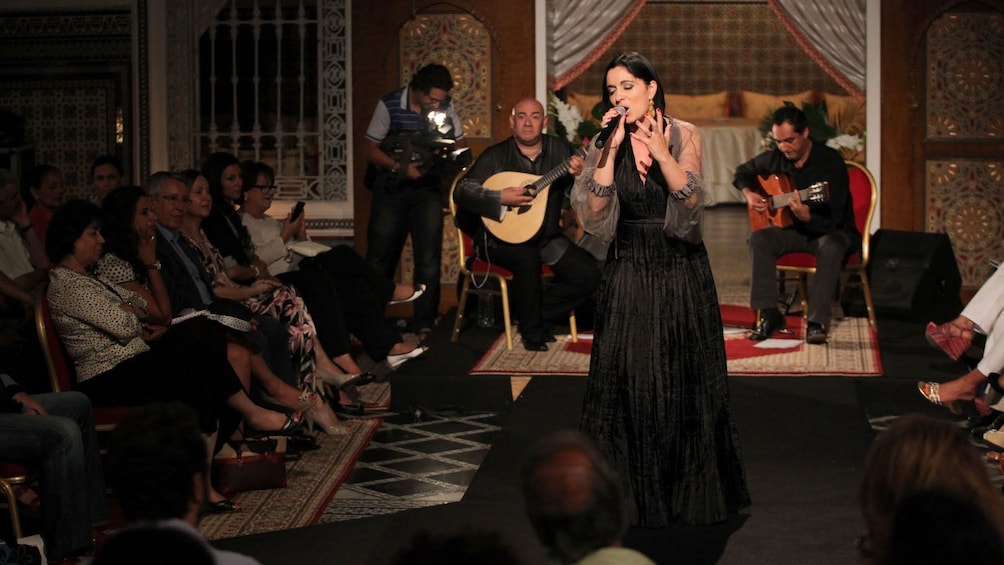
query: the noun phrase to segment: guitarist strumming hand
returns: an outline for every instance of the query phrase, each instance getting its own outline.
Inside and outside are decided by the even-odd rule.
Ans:
[[[600,272],[592,256],[565,237],[559,224],[565,191],[584,165],[581,156],[572,156],[569,148],[562,140],[542,133],[546,118],[544,108],[536,99],[524,98],[515,103],[510,118],[512,136],[488,148],[480,155],[464,178],[457,184],[453,197],[458,207],[457,225],[474,240],[479,258],[510,270],[513,274],[510,288],[524,348],[533,351],[547,351],[547,342],[555,340],[549,324],[565,317],[581,303],[591,298],[600,278]],[[542,283],[542,265],[548,265],[555,277],[545,293]]]
[[[831,302],[837,287],[841,270],[847,256],[860,248],[861,238],[855,223],[846,164],[837,151],[811,138],[805,113],[787,102],[772,115],[772,136],[777,146],[738,166],[732,184],[743,192],[752,218],[773,213],[770,203],[774,198],[765,181],[775,175],[788,178],[795,188],[802,189],[821,183],[828,188],[828,197],[810,201],[796,190],[782,196],[793,219],[788,227],[771,226],[753,231],[749,241],[752,264],[750,306],[760,313],[750,340],[765,340],[775,331],[785,328],[785,320],[778,308],[779,300],[775,267],[776,259],[782,254],[794,252],[810,253],[816,257],[816,272],[811,278],[808,295],[806,342],[816,344],[825,344],[831,316]]]

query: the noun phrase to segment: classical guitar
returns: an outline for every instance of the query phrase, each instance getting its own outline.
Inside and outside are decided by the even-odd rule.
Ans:
[[[801,201],[805,203],[822,202],[829,200],[829,186],[827,182],[817,182],[803,189],[797,189],[793,178],[788,175],[772,174],[767,176],[758,176],[760,186],[752,189],[763,197],[768,198],[768,210],[763,212],[749,211],[750,220],[754,231],[770,226],[789,227],[793,222],[791,213],[788,206],[793,195],[797,192]]]
[[[499,239],[508,243],[518,244],[528,241],[539,231],[544,221],[550,185],[568,172],[571,161],[571,157],[561,164],[543,175],[537,176],[519,172],[505,171],[494,174],[482,183],[483,187],[490,190],[502,190],[509,187],[518,186],[524,187],[527,195],[533,196],[534,200],[528,204],[514,208],[510,207],[500,222],[483,216],[482,220],[487,230]],[[581,149],[575,154],[580,157],[585,157],[586,149]]]

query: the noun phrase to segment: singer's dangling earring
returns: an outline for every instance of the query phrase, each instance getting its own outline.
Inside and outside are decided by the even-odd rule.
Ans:
[[[653,118],[655,118],[656,117],[656,113],[653,99],[650,99],[649,102],[648,115]]]

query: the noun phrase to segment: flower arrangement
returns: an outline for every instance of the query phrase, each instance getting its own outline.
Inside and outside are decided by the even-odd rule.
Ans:
[[[555,92],[548,90],[547,101],[548,128],[552,129],[552,133],[565,140],[573,149],[577,149],[587,142],[600,131],[598,111],[602,108],[599,104],[593,108],[591,117],[584,118],[578,108],[560,99]]]

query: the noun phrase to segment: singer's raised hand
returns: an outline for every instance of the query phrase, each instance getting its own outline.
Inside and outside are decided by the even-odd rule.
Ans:
[[[662,110],[657,108],[655,119],[646,114],[640,119],[636,121],[637,129],[631,133],[632,138],[638,140],[647,147],[652,158],[656,163],[668,158],[672,158],[669,149],[669,142],[671,122],[663,119]]]

